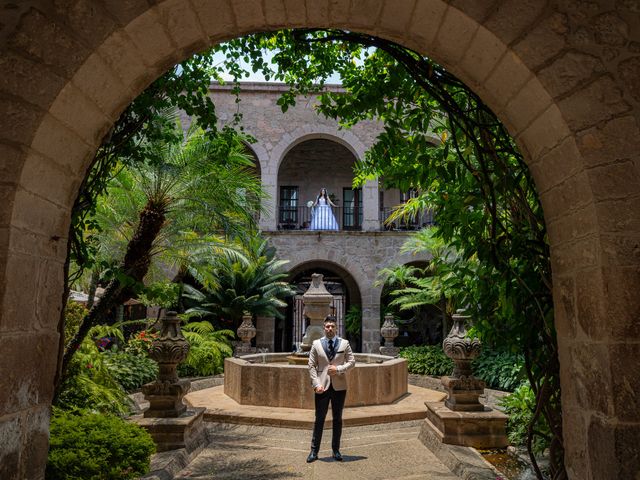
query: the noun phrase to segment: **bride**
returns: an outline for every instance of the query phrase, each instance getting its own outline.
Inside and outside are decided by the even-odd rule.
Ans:
[[[326,188],[322,188],[313,205],[311,222],[309,229],[312,230],[338,230],[339,228],[331,207],[337,207],[330,199],[327,194]]]

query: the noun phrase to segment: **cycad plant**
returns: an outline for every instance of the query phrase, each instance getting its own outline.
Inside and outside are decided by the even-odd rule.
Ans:
[[[259,181],[250,171],[252,163],[244,153],[242,139],[235,131],[225,130],[214,137],[193,126],[180,142],[158,140],[149,147],[154,161],[121,170],[108,189],[108,197],[102,201],[96,220],[105,222],[100,229],[101,237],[112,237],[114,251],[121,244],[119,267],[111,277],[100,302],[94,306],[84,319],[77,334],[67,346],[63,361],[63,372],[91,326],[104,322],[109,311],[132,295],[148,274],[153,259],[163,254],[165,259],[172,258],[180,265],[184,264],[191,248],[214,244],[220,249],[225,250],[224,238],[230,235],[241,236],[252,229],[254,214],[259,207],[258,202],[262,195]]]
[[[253,315],[283,317],[280,309],[287,307],[285,299],[295,293],[292,288],[285,280],[286,274],[281,268],[288,262],[276,259],[274,250],[268,247],[266,240],[257,237],[237,246],[242,255],[231,252],[222,252],[212,263],[195,267],[190,270],[191,275],[202,285],[200,289],[186,284],[184,296],[195,304],[187,313],[214,318],[222,325],[226,325],[234,331],[238,328],[245,310]]]

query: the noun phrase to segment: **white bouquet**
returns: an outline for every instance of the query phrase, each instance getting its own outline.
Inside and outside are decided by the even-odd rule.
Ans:
[[[313,207],[314,202],[312,201],[308,201],[307,203],[307,207],[309,208]]]

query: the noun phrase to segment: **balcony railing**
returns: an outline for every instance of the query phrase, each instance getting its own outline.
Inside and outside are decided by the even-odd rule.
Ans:
[[[278,222],[277,226],[278,230],[309,230],[312,222],[313,209],[307,206],[287,207],[280,206],[278,209]],[[379,216],[379,229],[385,231],[399,231],[416,230],[434,224],[433,219],[433,211],[425,212],[419,215],[416,219],[388,224],[385,222],[393,210],[392,208],[380,209]],[[339,230],[348,230],[357,231],[362,229],[362,224],[363,216],[361,208],[353,207],[331,207],[333,215],[334,215],[338,224]]]
[[[397,220],[393,222],[388,222],[387,220],[395,208],[384,208],[380,210],[380,216],[379,218],[382,230],[389,231],[396,231],[418,230],[422,228],[434,225],[434,220],[433,211],[430,210],[422,212],[414,218],[405,220]]]
[[[288,207],[280,206],[278,214],[278,230],[309,230],[311,225],[314,209],[306,206]],[[337,222],[339,230],[361,230],[362,218],[362,208],[346,207],[342,207],[331,207],[332,212]]]

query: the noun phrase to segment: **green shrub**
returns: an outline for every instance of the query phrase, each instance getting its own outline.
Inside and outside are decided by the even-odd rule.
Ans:
[[[64,337],[65,346],[75,336],[83,319],[88,312],[88,311],[82,304],[69,300],[66,305],[64,314],[65,318],[64,331]]]
[[[109,372],[118,383],[127,391],[135,390],[141,386],[156,379],[158,372],[158,366],[156,362],[150,358],[144,355],[139,355],[124,351],[115,352],[107,351],[102,354],[104,357],[104,362]]]
[[[178,366],[178,372],[180,376],[205,376],[224,372],[224,358],[232,355],[231,339],[235,336],[234,332],[230,330],[215,330],[211,323],[207,321],[201,321],[197,322],[191,322],[181,328],[185,338],[190,342],[190,351],[185,361]]]
[[[535,396],[530,386],[525,383],[517,388],[514,392],[501,400],[500,403],[509,418],[507,422],[507,432],[510,443],[516,446],[526,446],[528,427],[532,419],[535,408]],[[539,434],[534,437],[532,445],[535,454],[541,454],[545,449],[549,447],[550,430],[542,414],[538,419],[534,429]]]
[[[524,360],[523,355],[487,349],[483,349],[480,355],[473,363],[473,370],[475,375],[485,381],[488,388],[492,388],[500,390],[512,392],[520,385],[526,381],[524,370]]]
[[[46,474],[48,480],[90,480],[129,479],[134,478],[149,472],[150,456],[155,450],[155,445],[150,435],[143,429],[114,416],[96,414],[74,415],[67,412],[56,411],[52,418],[50,432],[50,446]]]
[[[414,346],[406,347],[401,349],[399,355],[407,360],[409,373],[416,374],[439,376],[448,375],[452,373],[454,365],[451,359],[446,356],[439,345],[429,345],[427,346]]]

